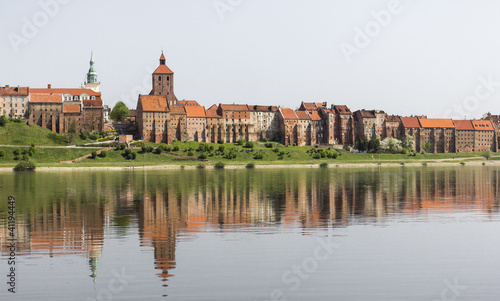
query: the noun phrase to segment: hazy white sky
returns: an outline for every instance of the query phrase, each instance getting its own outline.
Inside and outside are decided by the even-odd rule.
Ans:
[[[89,65],[90,53],[93,49],[104,102],[111,106],[119,99],[135,109],[138,94],[150,92],[151,73],[157,67],[161,49],[165,52],[167,64],[175,73],[175,94],[180,99],[194,99],[206,107],[214,103],[272,104],[295,108],[303,101],[347,105],[352,109],[381,109],[390,114],[408,115],[425,114],[431,117],[481,117],[484,112],[500,113],[500,38],[496,31],[500,28],[500,1],[490,0],[308,0],[168,0],[148,1],[40,0],[36,1],[6,1],[2,3],[0,35],[0,84],[45,87],[49,82],[54,87],[77,87],[84,81]]]

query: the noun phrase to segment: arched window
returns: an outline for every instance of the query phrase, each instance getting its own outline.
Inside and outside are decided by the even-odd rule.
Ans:
[[[161,81],[161,76],[158,76],[158,80]]]
[[[167,76],[167,81],[169,81],[169,76]]]

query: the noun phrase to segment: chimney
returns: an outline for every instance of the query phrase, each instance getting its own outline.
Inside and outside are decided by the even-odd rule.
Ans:
[[[49,89],[51,89],[51,84],[48,84],[47,87]]]

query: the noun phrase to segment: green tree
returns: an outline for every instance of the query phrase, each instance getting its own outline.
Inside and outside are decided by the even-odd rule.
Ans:
[[[427,141],[422,148],[426,151],[424,152],[429,152],[429,150],[430,150],[432,146],[430,142],[428,141]]]
[[[8,117],[5,116],[5,115],[1,115],[3,116],[0,116],[0,126],[5,126],[9,121]]]
[[[403,147],[410,151],[415,151],[415,142],[412,135],[407,134],[405,140],[403,144]]]
[[[371,152],[376,153],[379,151],[380,147],[380,140],[376,135],[372,135],[372,136],[368,143],[368,151]]]
[[[481,155],[488,160],[492,157],[492,155],[491,151],[490,152],[489,150],[485,152]]]
[[[119,101],[113,108],[110,114],[110,118],[113,120],[118,121],[122,121],[131,114],[130,113],[130,112],[126,105],[123,102]]]

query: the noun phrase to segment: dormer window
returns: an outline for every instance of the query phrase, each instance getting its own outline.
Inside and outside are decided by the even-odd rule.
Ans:
[[[92,100],[95,100],[95,96],[92,96]]]
[[[78,96],[74,96],[74,100],[78,100],[79,99]]]

